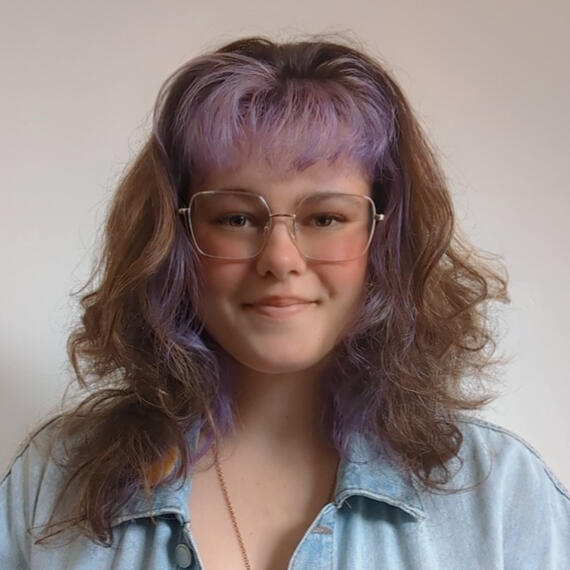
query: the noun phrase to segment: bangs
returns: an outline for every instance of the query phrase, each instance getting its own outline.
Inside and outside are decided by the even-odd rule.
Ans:
[[[194,81],[180,100],[174,118],[175,143],[188,170],[186,178],[198,182],[213,170],[233,170],[246,157],[254,157],[264,160],[274,169],[283,173],[302,170],[318,162],[344,160],[356,163],[372,180],[380,168],[394,135],[394,113],[389,103],[378,91],[357,78],[341,83],[328,79],[292,76],[280,77],[278,71],[265,64],[249,60],[237,65],[233,60],[230,73],[221,69]]]

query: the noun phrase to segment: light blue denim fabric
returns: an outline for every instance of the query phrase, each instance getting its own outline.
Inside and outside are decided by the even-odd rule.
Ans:
[[[478,570],[570,570],[570,497],[532,449],[507,431],[482,421],[465,419],[458,424],[465,438],[460,454],[462,465],[450,484],[450,488],[470,488],[453,494],[422,491],[382,456],[375,455],[364,438],[353,437],[351,460],[340,463],[333,503],[324,506],[296,548],[289,565],[290,570],[371,570],[375,569]],[[0,486],[0,569],[82,570],[203,568],[190,531],[188,505],[191,482],[187,481],[179,488],[163,489],[156,493],[150,506],[141,499],[123,512],[114,522],[114,539],[112,547],[102,547],[84,538],[78,538],[66,546],[51,549],[35,545],[27,529],[46,522],[61,481],[61,474],[55,463],[44,456],[50,430],[45,428],[18,456]]]

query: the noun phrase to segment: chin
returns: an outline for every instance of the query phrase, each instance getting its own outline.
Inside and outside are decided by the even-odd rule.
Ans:
[[[297,351],[294,355],[288,350],[286,354],[277,352],[273,352],[269,351],[262,354],[251,354],[246,357],[242,354],[239,359],[236,355],[232,355],[235,361],[246,368],[259,373],[270,375],[279,375],[300,373],[308,370],[322,363],[327,355],[320,354],[318,355],[302,355]]]

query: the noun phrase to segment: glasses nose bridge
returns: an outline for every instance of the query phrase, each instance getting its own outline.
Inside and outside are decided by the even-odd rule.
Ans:
[[[296,214],[286,213],[272,213],[268,215],[268,223],[266,229],[267,237],[273,227],[275,218],[283,218],[283,223],[288,226],[288,232],[290,236],[296,240]],[[290,220],[290,224],[287,222]]]

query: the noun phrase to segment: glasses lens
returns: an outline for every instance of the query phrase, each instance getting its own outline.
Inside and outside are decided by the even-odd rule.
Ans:
[[[296,215],[296,234],[299,247],[306,257],[323,261],[345,261],[358,258],[365,252],[369,244],[373,226],[374,214],[373,202],[364,196],[334,193],[323,193],[310,196],[299,205]]]
[[[193,198],[190,210],[191,231],[196,245],[202,253],[214,257],[229,259],[244,259],[255,257],[263,247],[264,231],[269,219],[269,213],[265,204],[259,196],[233,191],[213,191],[196,194]]]

